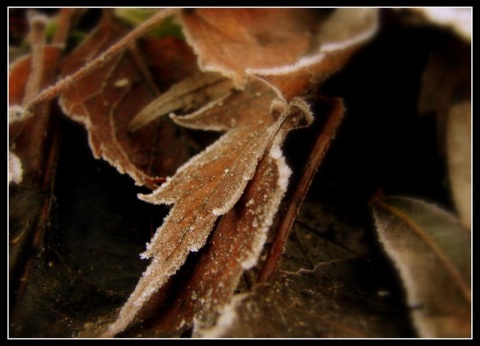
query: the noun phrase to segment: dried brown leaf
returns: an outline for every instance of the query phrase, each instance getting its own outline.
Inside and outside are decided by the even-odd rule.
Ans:
[[[373,209],[378,235],[387,253],[394,262],[400,273],[406,290],[408,304],[411,309],[411,316],[420,337],[441,337],[468,338],[471,334],[471,234],[463,228],[455,216],[436,206],[423,201],[404,197],[390,197],[375,200]]]
[[[134,322],[147,304],[185,262],[190,252],[195,252],[204,247],[218,217],[228,213],[238,202],[268,151],[278,161],[282,156],[280,146],[287,132],[293,128],[309,125],[313,119],[308,105],[301,97],[317,82],[323,81],[318,74],[313,76],[296,73],[298,68],[307,70],[303,59],[298,66],[294,65],[312,46],[311,28],[318,17],[315,11],[255,10],[212,10],[196,9],[193,14],[185,12],[181,15],[188,39],[200,55],[200,65],[206,70],[220,72],[233,79],[233,83],[243,90],[234,92],[229,82],[210,72],[197,75],[173,86],[166,94],[150,103],[146,109],[136,117],[132,127],[140,128],[154,118],[181,107],[199,106],[198,101],[208,102],[197,111],[185,116],[170,115],[177,124],[194,129],[227,131],[220,139],[178,169],[175,175],[151,194],[139,198],[154,204],[175,204],[141,256],[153,259],[134,291],[105,335],[116,335]],[[224,269],[217,285],[223,285],[222,289],[204,282],[201,276],[193,276],[190,287],[201,293],[201,303],[196,302],[191,292],[180,296],[189,302],[188,312],[174,316],[177,322],[165,321],[175,329],[179,329],[191,323],[192,313],[201,326],[213,323],[217,309],[228,301],[242,272],[255,264],[265,241],[257,236],[238,244],[234,258],[237,264],[229,270]],[[349,17],[345,14],[334,20],[331,29],[323,29],[327,49],[352,52],[352,48],[370,38],[376,29],[376,11],[370,11],[362,21],[360,33],[350,27],[339,34],[335,29],[339,22]],[[273,205],[265,211],[258,205],[243,205],[241,201],[236,212],[246,215],[254,211],[253,220],[246,216],[236,224],[255,235],[259,228],[265,233],[275,214],[281,195],[273,190],[250,200],[261,199],[263,206]],[[289,71],[282,70],[282,76],[293,74],[293,88],[286,98],[272,80],[266,83],[247,81],[245,71],[248,67],[264,76],[271,72],[268,67],[291,64],[295,67]],[[245,61],[235,56],[236,66],[231,64],[232,55],[219,55],[218,49],[228,49],[233,44],[232,51],[247,50]],[[270,22],[252,23],[263,12],[269,21],[282,21],[290,33],[274,30]],[[282,191],[286,189],[289,169],[283,164],[276,175]],[[322,65],[323,78],[340,68],[347,61],[338,57],[339,63]],[[233,227],[236,214],[227,214],[217,230],[221,235],[224,226]],[[252,190],[270,184],[267,176],[251,182]],[[218,264],[204,266],[199,272],[205,276],[222,267]],[[209,67],[205,66],[206,61],[212,62],[199,52],[208,48],[213,60],[221,58]],[[228,253],[217,253],[216,260],[226,262]],[[289,43],[298,48],[287,49],[278,42]],[[203,35],[192,34],[194,26]],[[358,22],[353,21],[352,27],[358,26]]]
[[[238,285],[242,274],[256,264],[266,239],[268,231],[286,188],[286,182],[289,176],[290,172],[284,161],[283,157],[276,157],[277,152],[276,148],[263,158],[258,167],[254,176],[247,186],[244,193],[240,199],[230,211],[222,217],[218,225],[212,233],[211,238],[203,250],[191,275],[183,280],[181,285],[176,284],[174,295],[169,295],[166,291],[163,300],[167,308],[156,310],[153,325],[142,331],[142,335],[148,337],[163,337],[180,336],[182,332],[191,328],[199,329],[213,324],[221,307],[229,301]],[[166,301],[173,301],[170,306]],[[133,335],[131,331],[125,335]],[[156,294],[162,296],[162,292]]]
[[[377,9],[337,9],[324,21],[318,12],[306,9],[197,9],[191,13],[187,11],[181,14],[181,19],[187,39],[199,56],[199,63],[202,70],[219,72],[233,79],[235,85],[240,88],[244,86],[249,75],[261,77],[277,91],[279,97],[288,101],[311,91],[313,86],[317,85],[327,77],[341,68],[358,48],[374,35],[377,29]]]
[[[271,107],[275,94],[261,82],[249,84],[245,91],[234,93],[226,99],[213,104],[190,116],[172,118],[186,126],[191,123],[194,128],[202,127],[206,129],[229,129],[220,139],[182,166],[173,177],[151,194],[140,196],[143,200],[156,204],[175,204],[142,255],[145,259],[152,257],[152,261],[129,299],[120,312],[117,321],[110,326],[109,333],[115,334],[123,330],[158,289],[163,286],[185,261],[189,252],[195,252],[203,247],[218,217],[228,212],[237,203],[249,181],[253,178],[259,163],[267,151],[272,150],[272,155],[277,158],[281,157],[279,146],[285,135],[290,129],[310,123],[312,118],[308,105],[300,99],[287,105],[281,102],[274,103],[275,107]],[[284,176],[282,182],[286,186],[287,182]]]
[[[257,285],[251,292],[235,295],[229,304],[225,306],[215,326],[199,330],[194,336],[208,338],[361,338],[396,337],[405,335],[406,326],[401,320],[400,313],[386,303],[378,291],[376,278],[366,277],[364,273],[370,272],[367,262],[356,259],[345,261],[335,261],[317,265],[314,270],[302,270],[296,273],[288,272],[278,272],[270,282]]]
[[[256,9],[205,9],[199,8],[191,11],[182,11],[180,18],[187,40],[192,46],[199,57],[199,64],[202,70],[220,72],[232,79],[237,87],[243,87],[247,81],[245,73],[246,68],[267,68],[292,64],[312,49],[311,44],[318,26],[320,16],[317,12],[306,9],[276,9],[272,8]]]
[[[159,95],[159,91],[138,49],[133,48],[118,55],[97,70],[78,81],[61,95],[60,102],[65,113],[73,119],[85,125],[88,131],[90,145],[95,157],[105,159],[122,173],[128,173],[138,185],[151,185],[157,178],[173,174],[180,164],[186,161],[191,154],[191,148],[185,142],[185,138],[178,134],[178,128],[168,119],[158,119],[154,125],[133,133],[129,133],[129,124],[133,116]],[[64,60],[62,67],[63,75],[69,75],[96,57],[127,32],[126,28],[116,22],[106,14],[99,25],[89,38]],[[160,66],[183,66],[169,77],[182,78],[195,69],[194,61],[180,41],[172,42],[172,38],[148,43],[148,51],[170,51],[161,59],[155,55],[157,69],[166,70]],[[173,55],[172,51],[178,54]]]

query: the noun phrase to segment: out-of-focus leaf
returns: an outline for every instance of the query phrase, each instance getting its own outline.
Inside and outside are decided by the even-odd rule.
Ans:
[[[471,45],[453,36],[442,37],[440,42],[436,43],[429,56],[422,79],[422,87],[419,102],[419,110],[421,114],[435,115],[438,122],[440,151],[445,158],[445,165],[448,171],[451,195],[460,219],[467,229],[471,229],[471,147],[472,143],[471,128]]]
[[[159,10],[155,8],[115,8],[114,12],[116,17],[135,27],[140,25],[155,14]],[[174,18],[170,17],[165,20],[159,25],[158,25],[148,33],[148,37],[154,37],[158,38],[167,37],[175,37],[180,39],[184,38],[182,33],[181,28],[178,24],[174,23]]]
[[[302,270],[296,273],[288,272],[277,272],[269,283],[257,285],[251,293],[245,293],[234,296],[230,304],[225,306],[215,326],[211,328],[198,330],[196,337],[214,338],[353,338],[398,337],[406,334],[408,327],[402,321],[400,312],[388,304],[379,292],[378,282],[367,274],[372,270],[367,261],[356,259],[342,261],[335,261],[317,265],[314,270]]]
[[[22,178],[22,172],[23,174],[22,165],[20,160],[13,152],[9,152],[9,160],[8,179],[9,183],[15,183],[17,184],[21,182]]]
[[[9,191],[9,234],[10,238],[9,255],[9,261],[11,288],[18,283],[17,279],[25,274],[26,263],[33,254],[41,248],[43,235],[49,224],[48,220],[52,201],[51,189],[53,185],[57,159],[59,134],[57,113],[50,103],[45,103],[36,107],[32,117],[24,117],[23,106],[35,93],[53,83],[56,76],[64,42],[61,34],[67,35],[69,28],[68,23],[75,11],[71,9],[65,9],[60,12],[62,22],[59,28],[59,35],[54,40],[53,44],[45,44],[45,27],[49,19],[42,15],[33,15],[30,19],[32,43],[31,54],[21,57],[10,66],[9,81],[9,147],[12,172],[17,183]]]
[[[470,233],[463,228],[455,216],[436,206],[423,201],[404,197],[394,197],[384,198],[380,197],[373,202],[373,212],[379,238],[386,252],[394,262],[399,271],[405,287],[412,318],[420,337],[471,337],[471,242]]]
[[[377,9],[336,9],[326,20],[317,12],[306,9],[239,9],[235,10],[225,9],[197,9],[193,11],[184,11],[181,15],[181,20],[187,40],[194,48],[199,57],[199,65],[203,70],[219,72],[233,79],[235,85],[240,88],[244,86],[249,74],[261,77],[275,89],[280,97],[288,101],[309,91],[312,87],[343,66],[347,60],[358,47],[372,37],[377,28]]]
[[[135,180],[136,184],[152,186],[156,178],[173,174],[180,164],[186,161],[192,155],[192,147],[188,145],[188,138],[167,118],[160,119],[152,126],[130,133],[128,126],[133,116],[160,93],[139,50],[133,49],[118,55],[108,63],[79,81],[61,95],[60,102],[64,112],[73,119],[85,125],[89,134],[89,142],[95,157],[105,159],[122,173],[127,173]],[[127,33],[127,29],[117,23],[106,14],[99,25],[89,38],[64,60],[62,66],[63,75],[71,74],[101,53],[119,38]],[[179,41],[174,42],[169,38],[163,41],[149,42],[148,47],[151,52],[153,45],[157,51],[170,50],[180,54],[174,55],[170,52],[162,56],[156,55],[155,65],[168,66],[184,65],[173,77],[184,78],[179,72],[191,72],[195,69],[194,60],[186,53],[183,42]],[[169,87],[161,84],[163,88]]]
[[[306,9],[199,9],[183,11],[180,18],[187,40],[192,46],[199,57],[199,64],[202,70],[220,72],[233,79],[235,84],[239,87],[243,87],[246,82],[245,68],[266,68],[293,64],[303,55],[309,52],[314,47],[311,47],[320,18],[317,12]]]
[[[427,21],[439,26],[443,26],[448,28],[467,41],[471,41],[472,37],[472,33],[473,13],[472,8],[464,7],[428,7],[424,8],[419,7],[408,10],[415,11],[421,14]]]
[[[472,215],[471,210],[471,196],[472,192],[471,171],[471,162],[472,158],[471,153],[472,140],[471,133],[471,101],[466,101],[459,104],[452,106],[448,115],[447,126],[447,149],[450,183],[453,197],[460,219],[467,229],[471,230],[471,219]]]
[[[367,8],[359,9],[342,8],[334,11],[326,20],[322,22],[318,30],[317,35],[311,45],[317,45],[312,52],[299,58],[294,64],[281,66],[273,66],[269,68],[247,68],[246,73],[260,78],[273,87],[279,97],[288,100],[309,93],[327,79],[330,75],[344,67],[352,56],[357,51],[376,34],[378,27],[378,9]]]

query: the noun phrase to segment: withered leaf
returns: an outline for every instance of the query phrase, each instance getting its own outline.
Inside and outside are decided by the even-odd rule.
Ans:
[[[282,157],[276,156],[279,152],[275,149],[265,156],[259,164],[254,177],[248,184],[243,195],[233,208],[222,217],[218,225],[212,233],[211,238],[203,249],[192,273],[187,278],[183,267],[178,273],[183,277],[180,284],[176,282],[174,292],[168,293],[168,287],[155,295],[162,297],[164,308],[155,309],[155,315],[151,317],[150,327],[141,330],[142,337],[166,337],[179,336],[185,331],[192,328],[198,329],[212,325],[215,321],[221,307],[229,301],[237,287],[241,276],[245,271],[255,265],[259,257],[267,236],[267,232],[275,216],[279,204],[285,192],[287,180],[290,172]],[[129,336],[136,335],[140,333],[133,328],[123,335]]]
[[[334,261],[317,265],[314,270],[302,270],[298,272],[277,272],[270,282],[257,285],[251,292],[235,295],[229,304],[225,306],[215,326],[197,331],[194,336],[206,338],[382,338],[405,336],[407,327],[403,321],[399,312],[385,301],[378,293],[379,286],[378,279],[364,274],[371,271],[367,261],[355,259],[345,261]]]
[[[199,8],[192,11],[185,11],[179,16],[187,39],[199,57],[199,66],[206,71],[220,72],[232,79],[237,87],[243,87],[247,81],[245,73],[246,68],[266,68],[293,64],[303,55],[309,52],[319,21],[320,16],[317,12],[306,9],[276,9],[272,8],[256,9],[205,9]]]
[[[153,297],[182,266],[190,252],[195,252],[204,247],[218,217],[228,213],[238,202],[249,182],[254,176],[260,162],[268,151],[275,160],[282,157],[280,146],[287,132],[293,128],[309,125],[313,119],[308,104],[300,97],[315,84],[317,76],[296,75],[292,83],[302,85],[285,99],[272,84],[249,80],[240,91],[233,91],[230,84],[208,72],[179,83],[163,96],[149,104],[148,110],[134,119],[141,119],[139,127],[145,125],[145,120],[152,112],[162,115],[182,106],[189,106],[191,102],[196,103],[197,92],[203,93],[209,102],[197,111],[185,116],[170,115],[177,124],[194,129],[227,131],[221,138],[177,170],[176,174],[150,195],[140,195],[141,199],[154,204],[175,204],[142,255],[152,261],[134,291],[105,335],[116,335],[130,325]],[[237,248],[235,261],[237,265],[226,271],[216,284],[223,285],[224,289],[218,289],[196,277],[191,286],[197,287],[195,294],[202,293],[200,304],[194,303],[194,318],[198,319],[199,325],[212,323],[217,309],[228,301],[242,271],[254,265],[265,241],[255,237]],[[236,212],[249,213],[255,210],[256,217],[238,223],[255,235],[258,227],[265,230],[272,220],[278,205],[279,192],[261,195],[263,205],[276,205],[265,212],[258,212],[262,207],[240,203]],[[349,38],[356,43],[370,37],[375,30],[376,16],[375,10],[367,26],[367,34],[360,39],[341,34],[339,39],[347,41],[346,46],[350,46]],[[233,17],[225,22],[233,25],[229,30],[242,36],[248,25],[234,25],[236,15],[228,14]],[[282,190],[286,189],[289,171],[285,166],[276,175]],[[176,315],[178,323],[174,328],[191,323],[191,313]],[[331,73],[337,70],[346,60],[341,60],[338,65],[326,64],[322,71]],[[264,177],[251,182],[252,189],[261,187],[269,181]],[[232,222],[227,214],[217,230],[221,235],[224,227]],[[249,58],[268,61],[268,56],[262,55],[256,56],[256,47]],[[291,25],[300,27],[304,35],[309,35],[299,18]],[[208,276],[213,269],[222,267],[208,265],[200,272]],[[230,77],[239,86],[235,76],[220,69],[212,69]],[[289,65],[300,58],[301,53],[287,59]],[[226,261],[228,254],[218,253],[217,261]],[[241,249],[256,249],[245,258]],[[173,100],[174,96],[183,97],[179,100]],[[242,66],[242,79],[245,72]],[[242,17],[243,10],[237,14]],[[337,42],[344,49],[344,44]]]
[[[313,86],[317,85],[332,73],[340,69],[357,49],[375,34],[377,27],[377,9],[336,9],[327,19],[323,19],[317,12],[306,9],[243,9],[239,10],[221,9],[197,9],[193,13],[185,12],[181,14],[181,19],[187,39],[199,56],[199,65],[203,70],[219,72],[233,79],[235,85],[240,88],[244,86],[249,74],[260,77],[273,87],[279,97],[288,101],[312,91]]]
[[[191,154],[192,149],[174,124],[166,118],[157,120],[154,125],[132,133],[128,131],[128,125],[134,115],[160,94],[139,48],[133,48],[120,54],[93,73],[78,81],[61,96],[60,103],[64,112],[73,119],[85,125],[88,131],[90,145],[95,157],[104,159],[123,173],[129,174],[138,185],[150,185],[157,178],[173,174],[180,164],[186,161]],[[104,15],[101,22],[92,35],[63,61],[62,68],[63,75],[71,74],[100,54],[119,38],[125,34],[128,30],[108,15]],[[182,67],[168,77],[182,79],[196,69],[191,53],[186,55],[187,50],[181,41],[168,39],[149,42],[147,46],[148,52],[157,51],[170,51],[170,53],[161,56],[157,54],[154,58],[156,66]],[[172,51],[179,53],[173,56]]]
[[[231,210],[243,193],[245,188],[254,175],[258,165],[267,151],[271,150],[273,158],[281,157],[280,145],[287,132],[293,128],[309,124],[313,119],[307,103],[299,99],[289,104],[278,102],[271,106],[275,96],[274,92],[261,82],[256,82],[248,85],[244,92],[235,92],[225,99],[211,104],[200,111],[184,117],[173,116],[174,120],[185,126],[218,130],[228,130],[223,136],[205,150],[180,167],[176,174],[150,195],[141,195],[140,198],[154,204],[175,204],[142,255],[152,261],[129,299],[120,312],[117,321],[110,326],[108,333],[113,335],[123,330],[152,296],[185,261],[189,252],[198,250],[204,246],[217,218]],[[255,220],[257,227],[272,218],[272,211],[262,216],[261,212],[254,213],[261,219]],[[287,183],[286,169],[278,177],[285,187]],[[247,268],[254,263],[245,262],[243,267]],[[273,203],[267,200],[274,196],[267,196],[266,205]]]
[[[471,334],[471,243],[470,233],[463,228],[455,216],[436,206],[417,199],[402,197],[389,197],[374,201],[373,212],[380,241],[400,272],[406,290],[408,304],[411,310],[411,316],[420,337],[433,337],[468,338]]]

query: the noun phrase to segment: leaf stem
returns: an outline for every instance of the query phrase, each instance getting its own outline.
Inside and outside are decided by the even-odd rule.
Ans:
[[[325,156],[329,146],[335,135],[336,131],[340,124],[345,111],[344,105],[342,99],[333,99],[333,108],[322,130],[315,143],[308,160],[303,174],[292,197],[289,202],[288,206],[279,223],[273,242],[261,271],[257,280],[259,282],[266,282],[272,274],[281,258],[291,229],[310,186],[314,176]]]

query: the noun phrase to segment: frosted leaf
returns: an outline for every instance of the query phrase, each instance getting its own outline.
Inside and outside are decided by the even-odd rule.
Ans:
[[[265,86],[258,81],[248,86],[246,91],[229,96],[224,103],[205,110],[207,114],[214,114],[211,121],[222,122],[221,117],[235,118],[239,124],[231,129],[218,140],[178,169],[177,173],[161,186],[149,195],[139,195],[141,199],[155,204],[166,203],[175,204],[143,254],[142,258],[154,258],[152,262],[126,303],[122,308],[116,321],[110,327],[108,333],[113,335],[123,330],[134,318],[141,308],[155,292],[163,286],[185,261],[189,252],[198,250],[203,247],[218,217],[230,211],[239,200],[248,184],[255,175],[263,175],[257,184],[260,190],[247,199],[255,201],[244,208],[249,211],[244,224],[239,220],[236,227],[250,231],[253,220],[257,223],[257,236],[254,241],[249,241],[248,250],[237,256],[238,268],[247,269],[255,264],[266,239],[266,234],[285,191],[288,172],[282,156],[272,157],[266,154],[270,152],[272,146],[279,147],[283,141],[288,131],[312,120],[312,116],[305,102],[298,100],[290,105],[283,106],[284,112],[276,118],[269,111],[274,93],[265,91]],[[208,125],[209,116],[204,115],[194,119],[198,122],[200,118]],[[253,139],[246,134],[257,133]],[[263,91],[260,97],[256,96],[259,90]],[[265,120],[261,123],[257,122],[259,117]],[[260,161],[265,163],[257,168]]]
[[[154,101],[146,112],[148,116],[139,116],[141,126],[151,114],[160,115],[195,104],[199,109],[188,115],[170,114],[170,119],[181,126],[193,129],[226,131],[219,139],[185,163],[162,185],[147,195],[139,195],[140,199],[153,204],[173,204],[171,211],[148,245],[141,257],[153,259],[151,264],[106,334],[112,336],[122,331],[136,319],[142,310],[173,274],[180,269],[190,252],[197,251],[206,245],[207,238],[211,236],[206,254],[198,257],[194,273],[189,274],[177,300],[170,305],[164,316],[168,316],[156,327],[178,330],[195,321],[195,328],[211,325],[217,315],[217,310],[231,298],[243,272],[256,264],[288,183],[291,172],[286,164],[280,149],[288,132],[293,129],[311,125],[314,116],[303,97],[328,76],[342,67],[355,50],[376,31],[377,12],[373,10],[353,12],[339,10],[342,14],[332,16],[330,20],[337,24],[351,15],[356,19],[334,37],[335,29],[326,35],[319,26],[318,12],[309,10],[261,9],[230,10],[216,9],[195,9],[179,13],[187,40],[199,56],[199,66],[204,73],[173,86],[165,98]],[[317,50],[322,34],[329,38],[325,53]],[[220,78],[212,72],[216,72],[231,79]],[[336,46],[336,38],[345,41]],[[211,234],[214,226],[220,217],[215,232]],[[199,102],[203,97],[207,103]],[[274,25],[265,24],[274,21]]]

